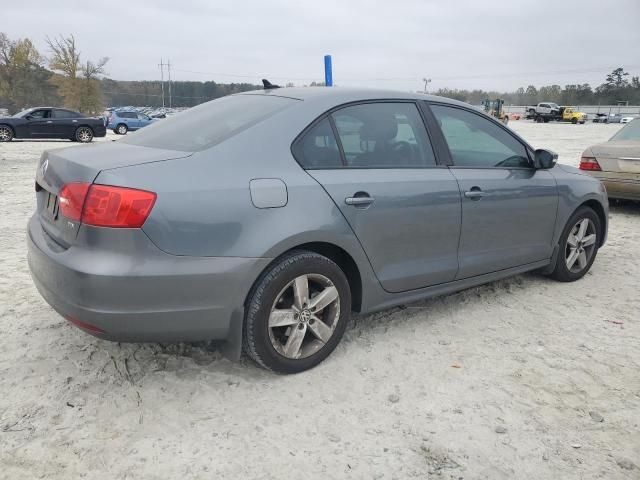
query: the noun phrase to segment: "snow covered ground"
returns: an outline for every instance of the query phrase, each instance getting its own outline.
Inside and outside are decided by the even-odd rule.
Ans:
[[[207,478],[499,479],[640,479],[640,204],[626,203],[612,206],[608,244],[599,253],[591,272],[576,284],[561,284],[531,273],[445,297],[354,319],[338,349],[317,369],[294,376],[278,376],[259,369],[247,360],[233,364],[217,353],[193,345],[117,344],[98,340],[69,325],[42,300],[32,284],[25,258],[25,225],[34,207],[33,181],[36,162],[43,149],[69,145],[65,142],[13,142],[0,147],[0,478],[118,479]],[[556,149],[562,163],[576,165],[583,148],[609,138],[621,126],[545,124],[512,121],[511,126],[535,146]]]

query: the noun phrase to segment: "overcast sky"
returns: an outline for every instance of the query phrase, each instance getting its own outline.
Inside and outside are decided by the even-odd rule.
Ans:
[[[290,81],[298,85],[323,80],[323,55],[332,53],[335,84],[414,90],[423,89],[422,77],[432,78],[429,91],[444,87],[513,90],[520,86],[577,83],[601,84],[607,72],[620,65],[635,75],[640,74],[640,0],[433,0],[387,0],[383,1],[345,0],[298,1],[290,0],[221,1],[189,0],[143,0],[111,2],[33,0],[3,3],[0,29],[13,38],[30,37],[46,55],[46,36],[74,34],[84,58],[111,57],[106,69],[111,78],[125,80],[160,79],[159,58],[171,59],[173,79],[257,83],[264,77],[281,84]]]

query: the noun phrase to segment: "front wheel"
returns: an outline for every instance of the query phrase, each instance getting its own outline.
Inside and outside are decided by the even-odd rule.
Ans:
[[[551,275],[554,279],[565,282],[575,281],[583,277],[589,270],[595,259],[601,240],[602,231],[599,217],[590,207],[580,207],[571,217],[567,223],[559,242],[559,249],[554,270]]]
[[[0,125],[0,142],[10,142],[13,138],[13,131],[10,126],[4,125]]]
[[[81,143],[88,143],[92,141],[93,139],[93,131],[88,127],[80,127],[76,130],[75,135],[75,140]]]
[[[572,118],[571,123],[575,125],[576,124],[578,123],[578,119],[576,118]]]
[[[281,373],[296,373],[312,368],[324,360],[336,347],[343,335],[350,315],[351,305],[350,287],[344,272],[331,260],[321,255],[307,251],[296,251],[282,258],[261,276],[248,298],[244,327],[244,350],[252,359],[265,368]]]

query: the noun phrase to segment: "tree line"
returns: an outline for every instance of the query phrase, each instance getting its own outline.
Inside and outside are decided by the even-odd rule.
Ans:
[[[504,92],[477,90],[465,90],[442,88],[433,93],[437,95],[459,100],[478,105],[485,99],[493,99],[500,98],[504,100],[506,104],[517,105],[532,105],[542,102],[554,102],[561,105],[615,105],[619,102],[626,102],[630,105],[640,105],[640,80],[638,76],[632,76],[620,66],[607,75],[603,83],[594,89],[588,83],[565,85],[563,89],[560,85],[550,85],[537,88],[533,85],[518,88],[515,92]]]
[[[91,60],[83,57],[73,35],[46,38],[48,50],[46,56],[39,52],[29,38],[13,40],[0,31],[0,108],[7,108],[11,114],[32,106],[58,106],[68,108],[88,114],[100,114],[106,106],[163,106],[162,86],[160,81],[119,81],[106,78],[107,57]],[[214,82],[180,81],[171,83],[171,104],[175,107],[190,107],[209,100],[234,93],[255,89],[259,86],[246,83],[223,84]],[[165,105],[169,107],[168,85],[165,81]]]
[[[46,38],[48,50],[46,55],[40,53],[29,38],[13,40],[0,31],[0,108],[6,108],[11,113],[33,106],[60,106],[90,114],[99,114],[105,106],[163,106],[162,85],[160,81],[120,81],[107,78],[108,57],[92,60],[83,57],[73,35]],[[638,76],[631,76],[620,66],[607,75],[603,83],[594,89],[588,84],[550,85],[537,88],[533,85],[522,87],[513,92],[504,92],[477,90],[440,89],[434,94],[478,105],[485,99],[503,98],[507,104],[527,105],[547,101],[565,105],[592,104],[614,104],[621,102],[638,105],[640,101],[640,81]],[[226,84],[213,81],[172,81],[171,86],[171,107],[189,107],[219,97],[260,87],[249,83],[236,83]],[[165,81],[164,105],[169,106],[168,85]],[[311,86],[323,84],[314,82]]]

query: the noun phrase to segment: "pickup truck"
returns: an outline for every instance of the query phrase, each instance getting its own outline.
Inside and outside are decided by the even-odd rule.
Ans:
[[[537,106],[527,107],[527,112],[526,119],[532,119],[539,123],[552,121],[569,122],[575,124],[584,124],[588,117],[586,113],[574,111],[572,107],[560,106],[554,103],[546,102],[540,103]]]
[[[548,114],[555,115],[559,114],[560,108],[556,103],[544,102],[537,105],[538,106],[533,106],[527,107],[527,112],[529,116],[533,117],[537,114],[549,115]]]

